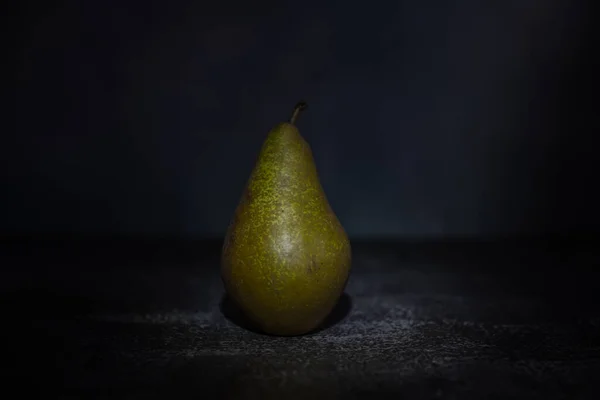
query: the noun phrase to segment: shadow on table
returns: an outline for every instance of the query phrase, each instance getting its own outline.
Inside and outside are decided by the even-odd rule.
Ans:
[[[39,320],[70,319],[76,318],[80,316],[92,313],[95,309],[94,299],[77,294],[64,293],[59,290],[55,290],[43,288],[21,288],[14,290],[0,292],[0,311],[2,315],[12,321]]]
[[[225,294],[220,303],[220,310],[225,318],[237,326],[252,332],[265,335],[252,321],[248,319],[232,298]],[[349,314],[352,309],[352,299],[347,293],[343,293],[335,307],[325,320],[321,326],[315,330],[307,334],[308,335],[317,333],[333,327],[345,319]]]

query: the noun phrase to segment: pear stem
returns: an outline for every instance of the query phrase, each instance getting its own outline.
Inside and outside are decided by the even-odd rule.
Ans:
[[[303,110],[307,108],[307,103],[304,101],[299,101],[294,108],[292,115],[290,118],[289,123],[291,124],[295,124],[297,119],[298,119],[299,115]]]

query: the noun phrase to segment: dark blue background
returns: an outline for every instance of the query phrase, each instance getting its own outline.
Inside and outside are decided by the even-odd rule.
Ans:
[[[101,1],[49,3],[13,2],[8,39],[17,43],[9,58],[15,75],[8,75],[8,117],[0,153],[4,193],[0,229],[5,232],[63,232],[216,236],[223,235],[268,129],[287,118],[297,100],[306,99],[310,106],[300,120],[300,129],[311,145],[329,201],[351,236],[430,236],[592,231],[598,228],[595,132],[598,127],[592,58],[591,18],[584,2],[555,0],[342,2],[322,1],[125,2]]]

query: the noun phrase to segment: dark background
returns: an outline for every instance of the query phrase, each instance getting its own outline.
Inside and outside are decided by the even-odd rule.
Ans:
[[[311,144],[324,188],[336,213],[352,237],[480,235],[484,236],[550,233],[589,233],[597,230],[600,217],[594,170],[598,163],[593,139],[597,131],[595,73],[592,63],[592,18],[585,2],[561,0],[457,1],[402,1],[373,3],[316,1],[45,2],[13,1],[7,17],[8,58],[7,106],[0,154],[3,188],[0,230],[6,233],[140,234],[185,237],[222,237],[268,129],[288,117],[297,100],[306,99],[310,106],[300,121],[300,130]]]

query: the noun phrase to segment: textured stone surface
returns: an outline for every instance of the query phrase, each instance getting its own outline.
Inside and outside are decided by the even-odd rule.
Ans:
[[[13,267],[10,278],[2,282],[2,304],[12,356],[8,375],[12,382],[27,382],[26,388],[73,398],[341,398],[446,398],[450,399],[514,397],[532,399],[597,398],[596,380],[600,373],[600,312],[596,306],[598,274],[589,268],[599,260],[594,252],[579,248],[564,251],[492,250],[467,245],[438,247],[374,244],[356,245],[354,269],[346,291],[327,327],[308,336],[288,338],[265,336],[245,329],[243,320],[224,298],[218,271],[218,242],[206,248],[169,245],[162,249],[141,247],[125,256],[113,249],[94,253],[95,245],[78,251],[57,251],[52,246],[34,253],[27,246],[13,252],[2,262]]]

